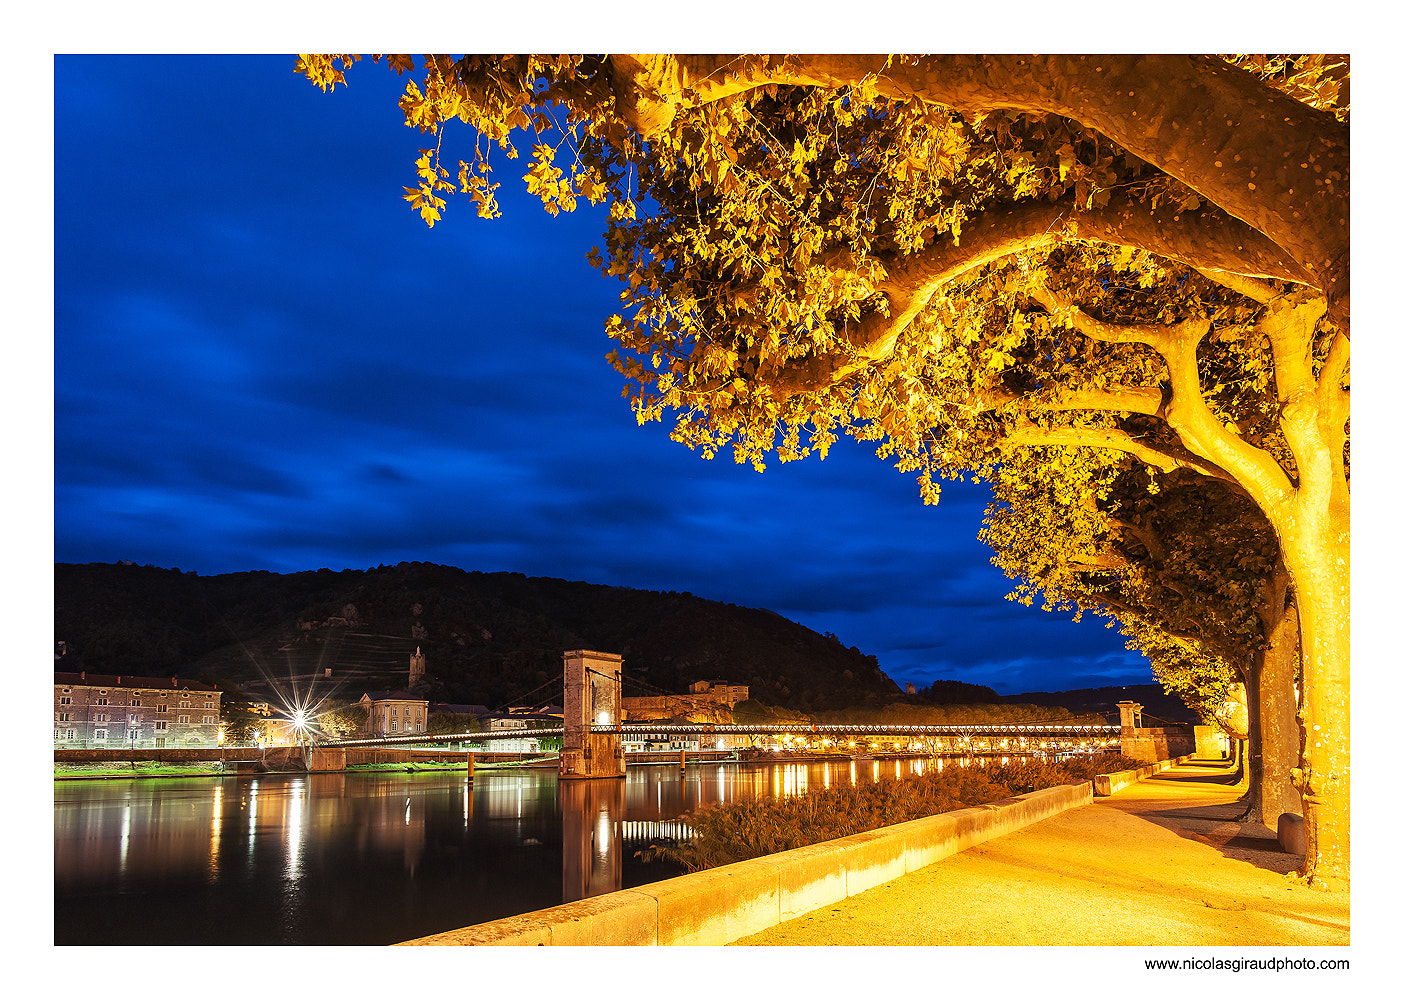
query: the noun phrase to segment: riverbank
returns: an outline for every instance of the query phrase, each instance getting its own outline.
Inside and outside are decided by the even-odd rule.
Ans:
[[[219,761],[212,761],[193,763],[173,763],[158,761],[128,761],[76,765],[54,764],[54,780],[160,778],[221,776],[226,774]]]
[[[735,946],[1260,946],[1348,945],[1350,941],[1350,890],[1318,891],[1287,875],[1302,858],[1283,852],[1269,831],[1236,823],[1246,785],[1228,763],[1194,761],[1172,768],[1089,805],[1066,812],[735,942]]]

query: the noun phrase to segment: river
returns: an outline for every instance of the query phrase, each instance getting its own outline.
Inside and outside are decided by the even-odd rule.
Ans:
[[[816,787],[922,773],[937,763],[925,760],[837,761],[781,764],[631,765],[623,780],[559,781],[552,770],[478,771],[471,783],[460,773],[364,773],[56,782],[54,795],[55,943],[85,945],[383,945],[676,876],[682,869],[637,856],[648,844],[678,831],[677,817],[701,804],[786,796]]]

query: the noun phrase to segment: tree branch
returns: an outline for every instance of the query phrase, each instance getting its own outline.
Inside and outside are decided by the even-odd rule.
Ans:
[[[1347,339],[1337,334],[1319,379],[1313,371],[1313,347],[1317,325],[1324,312],[1324,302],[1295,294],[1272,303],[1260,325],[1271,341],[1280,409],[1279,424],[1296,463],[1298,485],[1295,499],[1305,506],[1322,511],[1333,501],[1344,499],[1335,486],[1342,468],[1343,426],[1335,433],[1330,425],[1330,403],[1339,390],[1322,389],[1323,376],[1328,369],[1338,386],[1348,354]]]
[[[1297,102],[1250,73],[1210,56],[960,55],[886,59],[878,55],[733,56],[615,56],[621,113],[647,138],[668,128],[678,109],[706,103],[772,83],[835,88],[871,80],[882,95],[901,100],[920,98],[968,114],[1004,109],[1063,115],[1095,130],[1174,177],[1282,247],[1326,292],[1332,316],[1347,330],[1349,318],[1349,133],[1332,115]]]
[[[1345,408],[1345,419],[1348,420],[1349,389],[1344,387],[1344,382],[1348,374],[1351,354],[1349,338],[1338,331],[1332,339],[1331,345],[1318,377],[1317,383],[1330,406],[1341,405]]]
[[[1103,427],[1067,427],[1049,428],[1028,425],[1015,429],[1005,440],[1005,446],[1060,446],[1093,447],[1119,451],[1137,458],[1146,464],[1166,472],[1186,469],[1224,482],[1241,492],[1241,484],[1226,470],[1189,452],[1157,446],[1135,437],[1123,430]]]
[[[1139,608],[1124,602],[1100,595],[1088,596],[1089,600],[1099,603],[1108,610],[1119,620],[1124,620],[1121,615],[1137,618],[1148,623],[1167,636],[1181,642],[1195,644],[1225,659],[1234,659],[1240,651],[1212,638],[1202,630],[1190,631],[1170,626],[1167,622],[1157,617],[1152,617],[1145,608]]]
[[[1308,282],[1308,275],[1266,238],[1235,219],[1208,211],[1191,212],[1155,211],[1148,205],[1120,195],[1104,207],[1078,213],[1066,206],[1035,201],[986,212],[962,226],[960,241],[944,237],[922,252],[888,265],[887,276],[875,290],[886,295],[889,315],[874,309],[847,331],[848,351],[819,355],[799,363],[769,369],[764,373],[781,397],[827,388],[868,364],[888,358],[900,336],[928,304],[940,287],[994,260],[1013,253],[1048,247],[1070,238],[1144,249],[1186,263],[1296,282]]]
[[[1052,401],[1032,401],[1027,407],[1029,412],[1062,412],[1082,410],[1128,413],[1151,416],[1160,415],[1165,397],[1161,389],[1130,386],[1119,386],[1107,389],[1088,389],[1076,391]],[[967,409],[979,412],[991,411],[1003,405],[1028,401],[1025,394],[998,390],[986,390],[969,393],[961,404]]]
[[[1041,284],[1035,284],[1027,290],[1028,296],[1041,305],[1053,317],[1061,320],[1073,329],[1096,341],[1117,344],[1144,344],[1152,347],[1162,354],[1168,349],[1173,336],[1170,327],[1148,324],[1131,326],[1127,325],[1106,323],[1091,316],[1069,300]]]
[[[1111,518],[1111,523],[1125,533],[1131,535],[1144,546],[1151,560],[1156,563],[1161,563],[1167,558],[1167,552],[1160,536],[1149,524],[1137,524],[1130,521],[1117,518]]]
[[[1229,470],[1223,473],[1247,490],[1265,511],[1289,496],[1293,486],[1271,453],[1251,445],[1226,428],[1207,405],[1202,393],[1196,354],[1198,344],[1209,330],[1208,320],[1187,320],[1174,326],[1110,324],[1097,320],[1045,287],[1036,286],[1028,294],[1075,329],[1096,340],[1117,343],[1142,343],[1151,346],[1166,360],[1173,398],[1163,408],[1163,418],[1192,453],[1216,467]]]
[[[1268,302],[1281,293],[1264,281],[1224,269],[1196,266],[1195,269],[1210,279],[1246,297],[1263,304]]]
[[[1132,563],[1117,552],[1103,552],[1079,554],[1068,556],[1065,561],[1066,566],[1076,571],[1111,571],[1127,567]]]
[[[1162,389],[1122,386],[1111,389],[1091,389],[1076,391],[1054,402],[1036,404],[1036,408],[1047,412],[1086,410],[1132,413],[1149,416],[1161,416],[1165,400]]]

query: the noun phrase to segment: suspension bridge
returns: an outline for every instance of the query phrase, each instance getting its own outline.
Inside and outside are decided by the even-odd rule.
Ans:
[[[1123,727],[1106,724],[1017,724],[995,723],[952,725],[772,722],[750,723],[651,721],[627,721],[622,718],[621,656],[582,650],[564,653],[564,717],[560,725],[467,733],[427,734],[332,740],[318,744],[325,749],[444,747],[469,743],[484,744],[507,739],[561,737],[560,773],[563,778],[622,777],[627,755],[623,744],[694,737],[714,744],[719,736],[746,739],[753,748],[761,738],[782,739],[818,749],[815,743],[884,739],[906,739],[909,748],[935,755],[956,755],[974,752],[1042,752],[1106,746],[1120,739]]]

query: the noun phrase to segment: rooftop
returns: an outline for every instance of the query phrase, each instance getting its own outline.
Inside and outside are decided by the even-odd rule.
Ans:
[[[75,686],[137,688],[152,689],[185,689],[198,691],[217,692],[219,688],[213,685],[193,680],[176,677],[150,677],[100,674],[86,671],[76,672],[55,672],[55,685]]]

